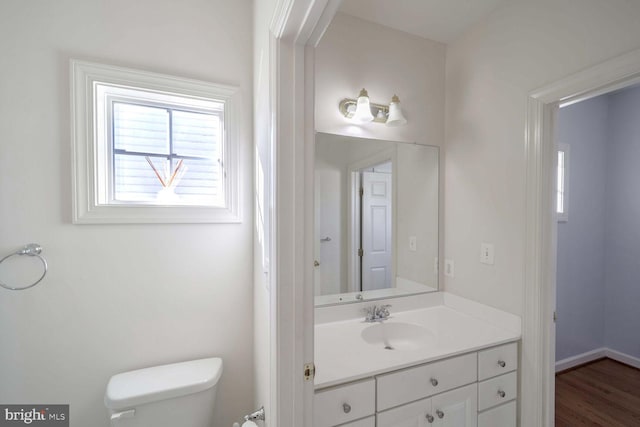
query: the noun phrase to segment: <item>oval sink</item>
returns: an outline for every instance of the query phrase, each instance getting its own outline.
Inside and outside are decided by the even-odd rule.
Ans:
[[[370,326],[364,329],[361,334],[363,340],[369,344],[390,350],[412,350],[424,347],[434,342],[434,335],[427,329],[418,325],[407,323],[395,322],[393,323],[381,323]]]

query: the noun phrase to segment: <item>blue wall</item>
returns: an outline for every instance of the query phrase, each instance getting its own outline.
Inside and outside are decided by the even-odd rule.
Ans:
[[[610,95],[609,112],[609,136],[607,171],[607,194],[606,263],[605,336],[606,347],[640,359],[640,87]]]
[[[558,142],[570,145],[568,182],[569,186],[568,222],[558,222],[557,279],[557,319],[556,361],[604,347],[605,267],[605,213],[606,151],[608,112],[608,97],[602,96],[560,109],[557,132]]]
[[[559,142],[570,145],[569,195],[569,221],[558,225],[557,309],[558,313],[556,361],[605,347],[640,359],[640,247],[640,88],[633,88],[609,95],[605,95],[561,109],[559,114],[558,129]]]

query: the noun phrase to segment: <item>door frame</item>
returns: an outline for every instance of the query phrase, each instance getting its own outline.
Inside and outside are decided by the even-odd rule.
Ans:
[[[274,326],[272,341],[271,380],[276,397],[269,416],[270,425],[282,427],[312,427],[313,413],[313,380],[304,380],[305,365],[313,363],[314,315],[313,258],[314,178],[313,174],[314,156],[314,50],[340,5],[341,0],[277,0],[270,27],[272,38],[270,54],[273,60],[269,76],[274,112],[270,126],[272,133],[272,191],[273,215],[270,232],[273,237],[271,244],[271,321]]]
[[[568,105],[635,84],[640,83],[640,50],[636,50],[601,63],[534,91],[528,96],[525,141],[526,179],[525,188],[526,201],[525,236],[525,256],[523,316],[521,398],[520,422],[523,427],[554,426],[555,419],[555,329],[553,315],[555,308],[556,280],[556,242],[557,226],[555,210],[555,169],[557,160],[554,130],[555,116],[559,105]]]

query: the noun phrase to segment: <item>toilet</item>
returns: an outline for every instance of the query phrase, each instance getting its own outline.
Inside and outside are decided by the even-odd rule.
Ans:
[[[207,358],[202,359],[147,368],[118,374],[111,377],[107,386],[104,401],[110,415],[111,427],[211,427],[213,422],[214,404],[217,385],[222,373],[222,358]]]

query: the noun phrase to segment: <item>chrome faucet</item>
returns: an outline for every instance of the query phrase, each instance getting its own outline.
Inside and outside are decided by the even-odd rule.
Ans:
[[[364,309],[365,313],[366,313],[365,322],[381,322],[387,319],[390,315],[389,308],[392,306],[387,304],[387,305],[376,306],[376,305],[371,306]]]

